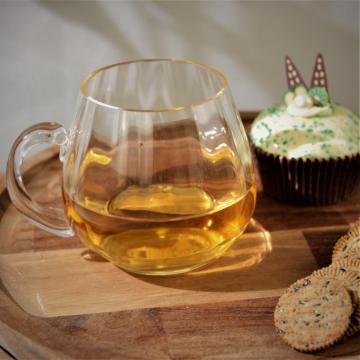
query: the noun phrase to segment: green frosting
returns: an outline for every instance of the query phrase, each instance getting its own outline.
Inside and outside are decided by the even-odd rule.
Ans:
[[[339,104],[330,103],[330,114],[320,114],[310,117],[296,116],[289,114],[286,104],[276,105],[271,107],[263,112],[255,119],[250,132],[250,137],[253,143],[257,146],[268,152],[278,155],[282,155],[290,158],[327,159],[341,157],[360,153],[360,120],[359,116]],[[323,101],[325,100],[322,94],[317,93],[318,97]]]
[[[329,103],[329,99],[328,94],[324,88],[318,87],[314,87],[310,89],[309,88],[308,94],[314,98],[318,99],[323,106],[328,104]]]

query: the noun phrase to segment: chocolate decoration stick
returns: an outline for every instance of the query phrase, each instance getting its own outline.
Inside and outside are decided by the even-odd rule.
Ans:
[[[312,75],[311,83],[311,87],[320,87],[325,88],[328,93],[328,85],[325,67],[323,56],[321,53],[318,53],[315,62],[314,69]]]
[[[292,61],[289,56],[285,56],[285,68],[286,76],[288,84],[288,87],[290,90],[302,84],[306,89],[307,87],[299,71]]]

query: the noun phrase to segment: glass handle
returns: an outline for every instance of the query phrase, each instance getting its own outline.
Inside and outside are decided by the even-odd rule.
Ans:
[[[32,148],[40,144],[54,144],[60,146],[60,152],[59,157],[62,162],[68,142],[68,138],[66,130],[59,124],[46,122],[37,124],[23,131],[15,141],[11,149],[8,160],[6,176],[7,188],[12,202],[17,209],[26,216],[39,227],[56,235],[64,237],[69,237],[75,234],[71,228],[63,210],[58,208],[46,207],[33,200],[25,188],[22,176],[22,165],[24,159]]]

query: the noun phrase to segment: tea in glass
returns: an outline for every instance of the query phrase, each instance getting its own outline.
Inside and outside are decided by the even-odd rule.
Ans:
[[[57,123],[37,124],[26,130],[16,140],[10,153],[7,172],[7,186],[14,205],[40,227],[59,236],[77,236],[88,247],[127,271],[151,275],[164,275],[185,272],[203,265],[223,254],[244,231],[254,211],[256,195],[253,165],[246,134],[224,75],[211,67],[190,61],[167,59],[147,59],[119,63],[96,70],[88,75],[81,84],[74,120],[69,132]],[[59,145],[60,159],[63,163],[63,195],[67,212],[36,203],[26,191],[22,178],[22,161],[32,147],[43,143]]]

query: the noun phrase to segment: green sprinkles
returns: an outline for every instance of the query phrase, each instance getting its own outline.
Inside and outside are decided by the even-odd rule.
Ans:
[[[320,132],[320,133],[324,135],[334,137],[335,135],[335,133],[330,129],[325,129]]]
[[[270,106],[267,110],[269,115],[271,116],[277,114],[279,112],[279,108],[276,106]]]
[[[327,159],[338,156],[344,152],[352,153],[360,151],[360,135],[359,130],[360,120],[358,115],[343,108],[335,106],[331,104],[333,108],[335,120],[342,122],[342,126],[339,122],[339,131],[336,122],[331,124],[321,116],[312,116],[310,120],[295,118],[296,124],[292,124],[291,130],[289,130],[291,123],[286,131],[280,123],[280,118],[286,109],[283,105],[276,104],[259,114],[257,118],[258,121],[253,130],[262,136],[255,136],[250,131],[250,137],[254,143],[261,145],[264,149],[268,149],[282,156],[287,156],[291,150],[303,145],[308,144],[312,150],[302,150],[304,158],[318,158],[319,156]],[[338,148],[331,145],[329,140],[336,137],[337,135],[343,144]]]

